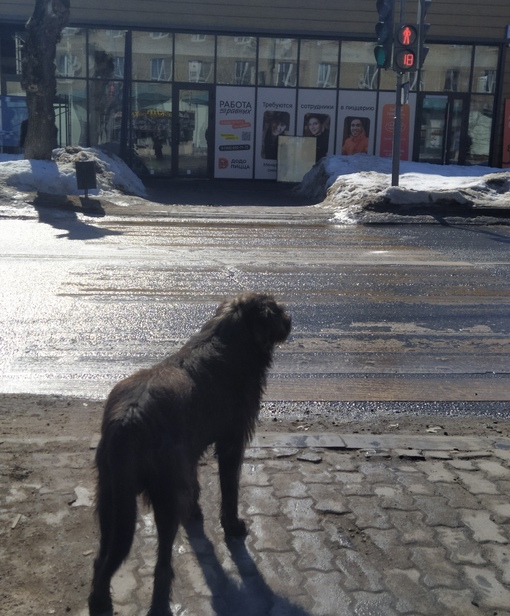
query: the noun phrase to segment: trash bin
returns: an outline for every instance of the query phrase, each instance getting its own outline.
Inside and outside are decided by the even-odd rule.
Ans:
[[[88,197],[88,190],[97,188],[96,180],[95,161],[77,161],[75,163],[77,186],[78,190],[85,190],[85,196]]]

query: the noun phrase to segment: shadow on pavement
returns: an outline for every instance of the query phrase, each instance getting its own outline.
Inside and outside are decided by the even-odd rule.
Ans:
[[[248,551],[243,539],[231,539],[226,542],[229,551],[241,579],[241,584],[227,575],[216,554],[212,543],[205,534],[202,519],[186,523],[185,528],[190,545],[195,553],[212,596],[211,600],[213,609],[217,616],[259,616],[272,613],[272,609],[277,606],[278,612],[287,616],[312,616],[309,612],[294,604],[284,597],[273,592],[264,579]]]
[[[39,222],[49,225],[57,229],[65,231],[56,237],[74,240],[85,240],[96,239],[111,235],[121,235],[120,231],[112,231],[91,225],[79,219],[76,213],[80,212],[85,216],[93,218],[101,218],[105,216],[105,212],[99,200],[83,197],[79,198],[80,205],[71,199],[61,196],[38,193],[33,202],[34,209],[38,212]]]
[[[317,202],[300,194],[296,190],[298,185],[273,181],[231,180],[203,179],[149,179],[144,179],[144,184],[147,190],[147,199],[153,202],[169,205],[226,206],[278,206],[276,207],[313,205]]]

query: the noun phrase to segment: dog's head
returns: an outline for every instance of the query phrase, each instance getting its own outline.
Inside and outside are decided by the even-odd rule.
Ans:
[[[248,292],[221,303],[216,312],[216,317],[225,322],[228,321],[232,324],[249,331],[262,348],[269,350],[276,344],[284,341],[291,332],[291,318],[283,305],[275,300],[273,296],[266,294]]]

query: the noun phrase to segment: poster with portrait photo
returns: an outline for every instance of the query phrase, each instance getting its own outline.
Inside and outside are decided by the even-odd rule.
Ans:
[[[374,146],[376,127],[377,93],[372,91],[350,91],[346,90],[339,92],[338,106],[336,144],[335,154],[342,154],[342,150],[345,142],[350,136],[350,128],[353,118],[362,118],[366,135],[368,139],[368,147],[367,154],[374,155]]]
[[[313,137],[317,137],[317,145],[316,160],[318,161],[325,156],[334,154],[334,145],[336,126],[336,99],[337,95],[334,89],[329,90],[305,89],[299,91],[298,98],[298,107],[297,128],[299,136]]]
[[[367,154],[369,150],[370,122],[370,118],[361,116],[347,116],[344,120],[341,155],[350,155],[362,153]]]
[[[331,117],[329,114],[313,113],[314,112],[305,114],[303,126],[303,137],[316,137],[316,162],[328,154],[331,122]]]
[[[261,151],[261,158],[268,160],[277,160],[278,156],[278,137],[288,135],[290,123],[290,113],[283,111],[264,111],[262,130]]]
[[[267,88],[263,87],[257,89],[256,120],[255,167],[255,179],[276,180],[278,167],[278,136],[295,136],[295,115],[296,103],[295,92],[289,88]]]

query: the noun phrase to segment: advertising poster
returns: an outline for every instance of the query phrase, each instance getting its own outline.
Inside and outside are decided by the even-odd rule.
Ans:
[[[311,137],[316,137],[316,153],[315,162],[326,156],[334,153],[334,141],[336,122],[336,90],[319,90],[300,90],[299,95],[297,113],[297,127],[296,132],[298,136]]]
[[[255,102],[255,89],[224,86],[217,86],[216,93],[215,160],[214,177],[219,178],[232,178],[249,179],[253,178]]]
[[[374,149],[376,110],[376,93],[371,91],[366,92],[357,90],[358,91],[341,91],[339,95],[337,123],[337,129],[336,154],[350,155],[358,153],[374,154]]]
[[[378,129],[378,138],[376,154],[382,157],[392,157],[393,147],[393,138],[395,107],[395,93],[385,93],[380,95],[379,106]],[[400,160],[411,160],[412,156],[413,139],[413,135],[416,95],[411,95],[409,99],[409,103],[402,105],[401,112],[401,129]]]
[[[294,89],[259,88],[257,102],[257,132],[255,144],[255,179],[263,179],[272,180],[277,179],[278,136],[295,135],[295,127],[296,95]]]
[[[510,99],[505,99],[504,124],[503,146],[502,159],[502,168],[510,168]]]

